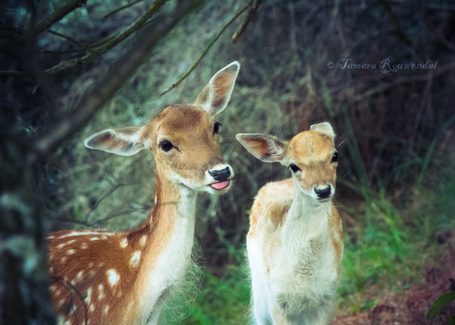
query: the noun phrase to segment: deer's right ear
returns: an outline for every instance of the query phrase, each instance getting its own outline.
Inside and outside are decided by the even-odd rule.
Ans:
[[[202,107],[206,111],[216,115],[225,109],[230,99],[235,83],[240,67],[240,62],[234,61],[219,71],[212,77],[210,81],[203,89],[194,103],[194,106]]]
[[[251,133],[252,134],[237,134],[236,137],[240,144],[254,156],[259,159],[265,162],[279,162],[284,159],[284,154],[287,144],[287,142],[278,139],[272,135]]]
[[[84,144],[87,148],[99,150],[123,156],[130,156],[135,154],[145,148],[143,141],[141,139],[141,127],[123,127],[125,128],[113,129],[107,129],[97,133],[85,139]]]

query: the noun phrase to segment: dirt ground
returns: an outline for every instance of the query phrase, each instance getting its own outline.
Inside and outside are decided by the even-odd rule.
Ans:
[[[383,297],[376,306],[368,311],[352,315],[339,315],[332,325],[417,325],[425,324],[434,325],[445,325],[449,324],[450,316],[455,314],[455,301],[443,308],[441,312],[435,320],[431,322],[426,320],[426,314],[437,298],[444,294],[454,290],[455,280],[455,251],[454,247],[455,237],[452,231],[438,239],[442,245],[447,246],[447,252],[438,261],[438,266],[428,267],[424,278],[424,282],[411,288],[400,295],[389,294]]]

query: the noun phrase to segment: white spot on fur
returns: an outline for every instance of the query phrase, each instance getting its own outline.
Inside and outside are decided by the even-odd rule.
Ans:
[[[67,244],[71,244],[77,240],[72,239],[74,240],[69,241]]]
[[[64,256],[61,260],[62,265],[64,262],[65,264],[65,262],[67,258],[65,257]]]
[[[83,272],[84,271],[80,271],[77,275],[76,278],[76,280],[80,280],[82,278]]]
[[[63,304],[65,301],[65,299],[61,299],[58,303],[58,306],[64,305]]]
[[[99,291],[98,300],[100,300],[104,298],[103,286],[101,283],[99,286]]]
[[[81,249],[87,249],[88,247],[87,243],[83,243],[81,246]]]
[[[89,308],[89,311],[93,313],[95,308],[94,309],[94,305],[92,303]]]
[[[119,291],[117,295],[118,298],[120,298],[122,294],[122,291]]]
[[[91,301],[91,297],[92,289],[90,286],[87,290],[87,294],[85,300],[89,302]]]
[[[51,239],[55,237],[53,236],[48,236],[47,239]]]
[[[126,237],[120,242],[120,247],[123,248],[127,247],[128,243],[128,241]]]
[[[59,249],[63,248],[66,244],[67,243],[63,243],[61,244],[60,244],[56,247]]]
[[[140,240],[140,244],[141,246],[145,246],[147,238],[147,236],[145,235],[143,236],[142,236]]]
[[[100,237],[104,240],[107,240],[109,238],[105,235],[104,235]]]
[[[109,310],[109,306],[106,306],[103,312],[106,314],[107,314]]]
[[[53,273],[54,269],[53,267],[50,267],[49,271],[51,272],[49,273]]]
[[[76,251],[77,250],[71,249],[67,251],[67,254],[70,255],[74,254]]]
[[[111,287],[115,286],[118,282],[120,277],[118,273],[113,269],[109,269],[107,272],[108,278],[109,284],[110,282]]]
[[[94,237],[89,240],[93,241],[98,240],[100,239],[98,237]]]
[[[140,260],[141,254],[141,252],[140,251],[136,251],[133,255],[130,260],[130,266],[132,267],[136,267],[138,264]]]
[[[91,235],[98,235],[102,234],[100,232],[88,231],[74,231],[72,232],[60,237],[60,238],[64,238],[74,236]],[[102,233],[105,234],[113,234],[111,233]]]

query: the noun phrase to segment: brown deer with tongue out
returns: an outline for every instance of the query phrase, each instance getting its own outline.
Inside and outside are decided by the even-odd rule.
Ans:
[[[193,105],[172,105],[167,107],[147,124],[141,127],[128,127],[117,129],[108,129],[95,134],[85,140],[85,147],[125,156],[133,155],[146,148],[153,152],[156,164],[156,181],[154,206],[149,217],[139,229],[124,233],[118,233],[96,230],[74,230],[53,232],[48,237],[48,252],[51,300],[60,322],[66,324],[157,324],[164,303],[181,281],[191,260],[195,223],[196,193],[205,191],[215,195],[226,193],[230,188],[234,173],[230,165],[224,163],[220,153],[219,134],[220,123],[215,120],[215,116],[225,109],[231,96],[240,66],[236,60],[216,73],[198,96]]]

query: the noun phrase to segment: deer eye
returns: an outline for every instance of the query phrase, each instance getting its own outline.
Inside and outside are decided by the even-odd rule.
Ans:
[[[338,152],[335,152],[332,157],[331,163],[333,163],[338,162],[339,158],[339,156]]]
[[[171,150],[174,146],[173,145],[170,141],[166,140],[164,140],[159,143],[159,147],[164,151],[162,152],[167,152]]]
[[[222,126],[222,124],[218,122],[216,122],[215,121],[213,130],[214,134],[218,134],[221,126]]]
[[[292,171],[292,172],[296,173],[295,172],[301,171],[301,170],[298,166],[294,164],[290,164],[289,167]]]

